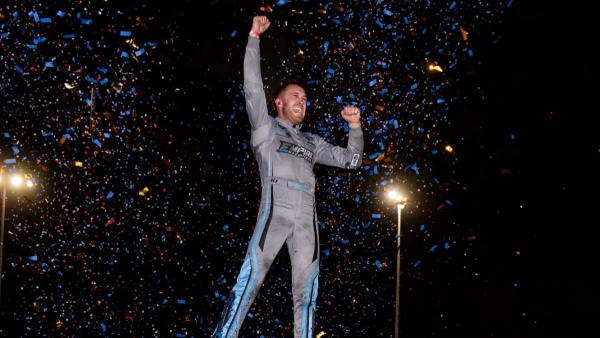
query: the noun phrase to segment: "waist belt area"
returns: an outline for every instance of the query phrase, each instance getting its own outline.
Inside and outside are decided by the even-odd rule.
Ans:
[[[283,178],[273,176],[268,178],[268,182],[272,184],[276,184],[286,186],[291,189],[296,190],[303,191],[311,193],[314,193],[314,187],[311,186],[307,184],[294,181]]]

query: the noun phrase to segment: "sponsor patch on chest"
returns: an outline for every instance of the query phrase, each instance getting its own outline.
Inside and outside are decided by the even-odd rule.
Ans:
[[[313,158],[313,152],[301,146],[291,143],[284,141],[280,141],[280,145],[277,151],[283,153],[289,154],[298,157],[302,158],[312,164]]]

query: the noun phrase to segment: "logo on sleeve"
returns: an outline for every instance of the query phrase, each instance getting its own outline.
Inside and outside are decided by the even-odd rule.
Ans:
[[[355,166],[357,165],[360,158],[360,155],[358,154],[353,154],[353,156],[351,162],[351,166]]]
[[[281,142],[279,148],[276,150],[279,152],[289,154],[298,157],[302,158],[312,164],[313,156],[313,152],[301,146],[284,141],[279,141]]]

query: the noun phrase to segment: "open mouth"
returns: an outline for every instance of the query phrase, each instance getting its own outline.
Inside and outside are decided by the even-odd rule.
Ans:
[[[300,114],[298,115],[302,114],[302,107],[295,106],[297,107],[293,107],[292,110],[295,114]]]

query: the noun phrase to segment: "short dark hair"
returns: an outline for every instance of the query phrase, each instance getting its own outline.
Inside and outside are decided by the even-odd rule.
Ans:
[[[275,94],[275,98],[277,98],[286,90],[288,86],[292,85],[296,85],[304,89],[304,85],[303,85],[297,81],[288,81],[283,83],[276,89]]]

